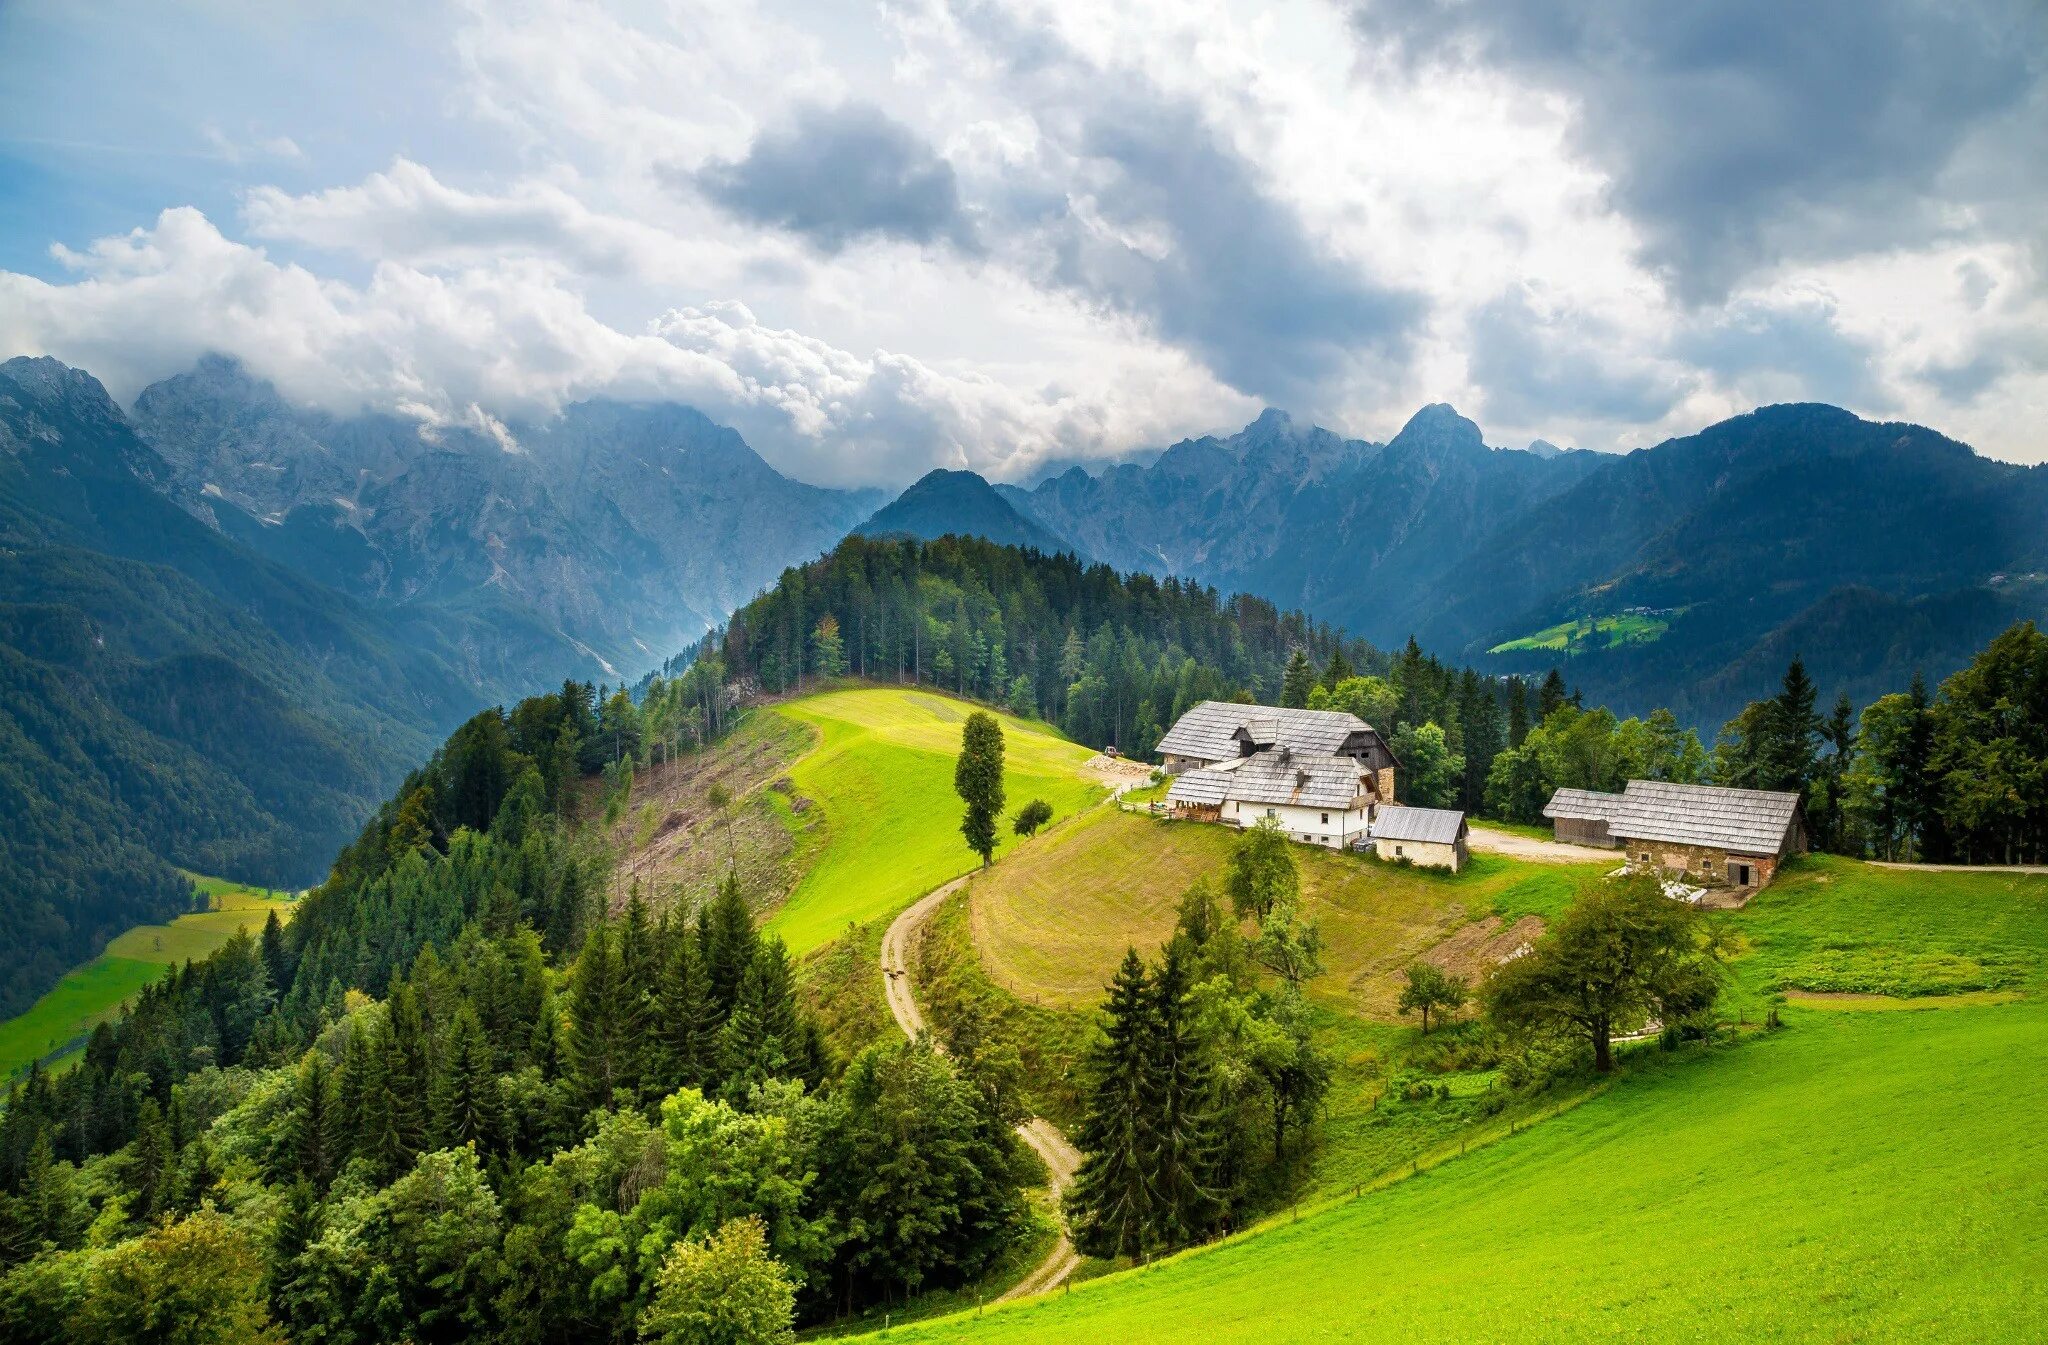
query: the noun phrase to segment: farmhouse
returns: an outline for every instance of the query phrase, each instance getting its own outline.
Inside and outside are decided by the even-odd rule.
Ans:
[[[1339,849],[1364,840],[1374,807],[1381,802],[1378,774],[1357,758],[1301,751],[1285,746],[1269,746],[1247,755],[1225,759],[1212,766],[1185,769],[1175,777],[1167,795],[1168,811],[1176,817],[1250,827],[1268,818],[1293,840]]]
[[[1756,889],[1770,883],[1784,858],[1807,850],[1805,819],[1798,794],[1631,779],[1621,794],[1560,788],[1544,809],[1558,840],[1623,850],[1628,865],[1682,875],[1702,885]]]
[[[1394,799],[1394,772],[1399,763],[1379,733],[1357,716],[1342,711],[1325,711],[1205,701],[1184,712],[1156,747],[1165,770],[1172,775],[1283,747],[1298,755],[1347,757],[1363,765],[1375,776],[1374,789],[1383,802]]]
[[[1381,859],[1459,872],[1469,860],[1468,827],[1463,811],[1403,806],[1379,807],[1370,824],[1367,838]]]
[[[1206,701],[1186,711],[1157,746],[1166,771],[1175,778],[1166,798],[1172,816],[1248,827],[1268,818],[1295,841],[1338,848],[1364,842],[1374,808],[1393,801],[1395,758],[1378,733],[1356,716],[1346,713]]]

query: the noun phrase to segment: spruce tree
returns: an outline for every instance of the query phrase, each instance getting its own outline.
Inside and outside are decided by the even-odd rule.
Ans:
[[[702,959],[688,927],[680,924],[666,940],[667,956],[656,997],[655,1024],[656,1064],[653,1072],[656,1092],[665,1095],[683,1087],[707,1087],[716,1062],[718,1024]]]
[[[989,712],[976,710],[969,715],[963,727],[962,748],[956,763],[955,789],[967,806],[960,829],[970,848],[981,857],[983,868],[990,864],[997,834],[996,821],[1004,809],[1006,798],[1003,776],[1004,744],[1001,725]]]
[[[1325,690],[1334,690],[1338,684],[1356,675],[1353,667],[1345,655],[1341,643],[1334,646],[1319,683]]]
[[[168,1126],[154,1097],[145,1096],[138,1110],[134,1137],[129,1146],[123,1174],[127,1186],[135,1195],[129,1212],[147,1223],[168,1206],[175,1154]]]
[[[1526,683],[1519,677],[1510,679],[1508,686],[1507,743],[1509,748],[1519,748],[1527,736],[1530,726]]]
[[[267,915],[259,943],[260,955],[275,993],[282,995],[291,987],[291,969],[283,931],[276,911],[272,910]]]
[[[380,1143],[379,1157],[387,1176],[395,1176],[408,1168],[426,1145],[428,1118],[425,1110],[431,1078],[426,1029],[416,992],[410,982],[396,982],[388,1003],[389,1030],[384,1055],[383,1101],[385,1133]]]
[[[1282,679],[1280,701],[1281,707],[1294,708],[1306,707],[1311,692],[1316,684],[1316,675],[1303,650],[1297,647],[1291,654],[1285,666]]]
[[[1150,1162],[1156,1146],[1152,1112],[1153,1000],[1144,964],[1131,947],[1108,990],[1102,1035],[1085,1058],[1088,1087],[1084,1117],[1076,1138],[1084,1156],[1066,1203],[1076,1246],[1086,1254],[1105,1258],[1136,1257],[1144,1252],[1155,1205]]]
[[[1206,1238],[1220,1209],[1214,1183],[1216,1159],[1221,1148],[1212,1069],[1189,996],[1191,989],[1186,942],[1169,941],[1162,964],[1150,981],[1148,1104],[1152,1136],[1147,1159],[1152,1195],[1151,1215],[1147,1222],[1150,1243],[1171,1251]]]
[[[592,929],[578,958],[570,984],[568,1049],[581,1111],[611,1106],[616,1090],[626,1085],[626,1056],[628,1045],[622,1011],[622,984],[613,929],[603,922]]]
[[[699,914],[699,945],[711,999],[720,1020],[729,1014],[737,998],[742,978],[754,954],[755,942],[752,919],[740,891],[736,871],[729,870],[712,903]]]
[[[325,1057],[316,1049],[303,1056],[295,1077],[283,1157],[288,1165],[285,1176],[294,1172],[323,1190],[335,1173],[334,1147],[338,1134],[338,1098],[332,1071]]]
[[[1537,718],[1540,723],[1568,702],[1569,698],[1564,680],[1559,670],[1554,667],[1545,675],[1538,692]]]
[[[431,1097],[431,1108],[435,1118],[438,1147],[457,1147],[470,1142],[483,1154],[498,1152],[502,1143],[503,1119],[499,1081],[492,1067],[490,1048],[474,1010],[466,1001],[457,1011],[451,1023]]]

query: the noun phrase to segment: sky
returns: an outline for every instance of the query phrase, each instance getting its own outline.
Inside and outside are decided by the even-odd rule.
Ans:
[[[563,0],[385,5],[0,0],[0,354],[48,354],[97,374],[120,400],[219,351],[308,405],[483,425],[505,438],[587,396],[682,400],[737,428],[778,468],[814,483],[899,486],[934,465],[1028,480],[1048,463],[1121,456],[1246,423],[1269,405],[1358,438],[1387,439],[1423,403],[1451,401],[1500,445],[1646,446],[1771,401],[1826,400],[1873,418],[1922,422],[2009,461],[2048,461],[2048,7],[2035,0],[1676,0],[1642,6],[1597,0],[1368,0],[1266,4],[955,0],[609,3]]]

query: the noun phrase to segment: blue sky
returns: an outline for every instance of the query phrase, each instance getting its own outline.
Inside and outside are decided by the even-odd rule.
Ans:
[[[892,0],[875,6],[722,3],[108,4],[12,0],[0,21],[0,353],[48,353],[96,372],[122,398],[218,349],[310,404],[517,426],[588,395],[675,398],[737,426],[778,466],[812,481],[897,484],[936,464],[1023,478],[1045,461],[1117,454],[1243,423],[1269,404],[1362,437],[1385,438],[1422,402],[1451,400],[1505,445],[1535,438],[1613,450],[1654,442],[1764,402],[1811,398],[1932,425],[2003,458],[2048,459],[2048,32],[2032,0],[1605,3],[1407,0],[1261,5]]]

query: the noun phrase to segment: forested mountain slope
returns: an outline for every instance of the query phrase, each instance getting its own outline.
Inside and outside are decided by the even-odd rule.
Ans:
[[[443,727],[483,694],[410,632],[249,551],[180,510],[158,490],[168,469],[133,433],[95,380],[48,360],[0,364],[0,746],[0,1009],[15,1010],[119,930],[185,909],[191,891],[171,863],[284,887],[316,880],[327,858]]]
[[[971,471],[933,469],[854,530],[864,536],[908,536],[928,541],[947,534],[979,537],[997,544],[1032,547],[1048,553],[1077,550],[1016,507],[983,478]]]

